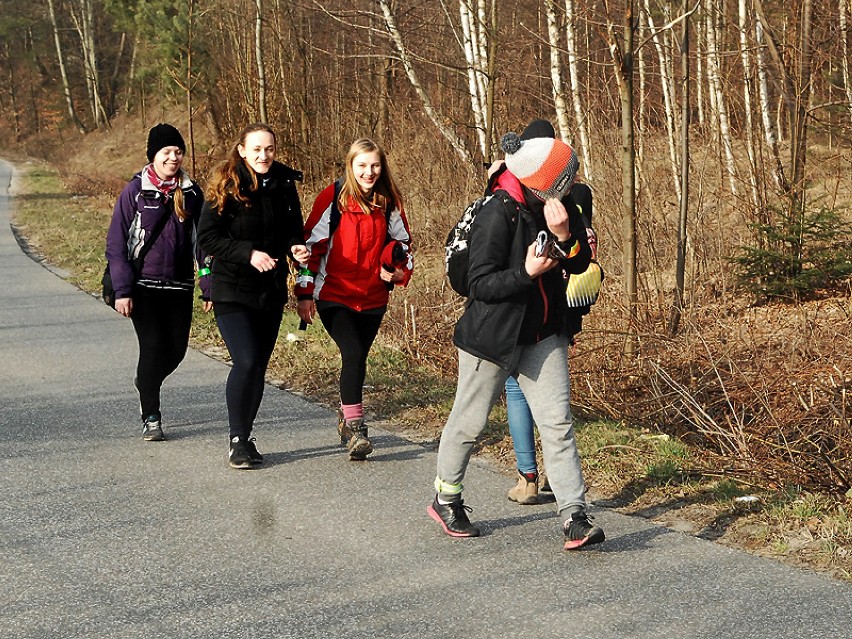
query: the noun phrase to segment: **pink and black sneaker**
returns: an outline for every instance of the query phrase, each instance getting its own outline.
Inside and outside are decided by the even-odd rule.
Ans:
[[[604,531],[600,527],[592,525],[590,522],[591,517],[583,511],[571,513],[569,520],[568,518],[563,525],[563,530],[565,537],[564,549],[569,550],[578,549],[585,546],[601,543],[605,540],[605,536]]]
[[[447,504],[441,504],[436,494],[435,500],[427,507],[427,512],[429,516],[440,524],[447,535],[458,537],[476,537],[480,535],[480,530],[470,522],[467,513],[473,510],[464,504],[463,500],[454,501]]]

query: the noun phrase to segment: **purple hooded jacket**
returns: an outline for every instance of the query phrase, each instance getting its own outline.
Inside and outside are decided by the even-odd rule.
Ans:
[[[131,297],[136,278],[131,265],[132,259],[138,254],[152,230],[164,214],[170,216],[158,237],[145,256],[139,279],[181,283],[192,285],[195,275],[195,264],[203,265],[205,256],[196,242],[197,225],[204,199],[200,187],[182,171],[180,185],[184,198],[185,220],[181,221],[174,212],[173,199],[165,204],[163,195],[154,186],[143,169],[129,181],[116,202],[106,240],[106,254],[117,299]],[[204,275],[199,282],[203,299],[209,299],[210,275]]]

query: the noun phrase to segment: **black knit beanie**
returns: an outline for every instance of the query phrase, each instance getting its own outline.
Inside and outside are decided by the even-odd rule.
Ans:
[[[535,138],[556,138],[555,131],[551,123],[546,120],[540,119],[532,121],[524,130],[520,136],[520,140],[527,140]]]
[[[147,143],[147,157],[149,162],[152,162],[156,154],[163,148],[169,146],[175,146],[185,153],[186,147],[184,140],[179,131],[172,125],[165,123],[161,123],[156,125],[149,131]]]

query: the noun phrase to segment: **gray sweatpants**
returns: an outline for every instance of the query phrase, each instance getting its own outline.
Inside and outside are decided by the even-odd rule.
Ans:
[[[565,517],[571,512],[585,508],[585,485],[573,430],[570,403],[570,383],[567,359],[568,340],[562,337],[552,336],[534,345],[521,347],[517,368],[517,379],[530,407],[541,437],[545,469],[556,499],[558,512]],[[485,427],[492,407],[499,397],[509,373],[497,365],[459,350],[459,366],[457,390],[452,410],[441,435],[437,465],[438,479],[445,484],[460,485],[464,477],[475,440]],[[451,493],[442,493],[442,498],[451,499],[458,496]]]

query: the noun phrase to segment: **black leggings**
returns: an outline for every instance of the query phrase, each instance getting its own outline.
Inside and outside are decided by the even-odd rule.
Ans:
[[[139,343],[139,356],[136,373],[136,384],[140,397],[142,416],[160,415],[160,390],[163,382],[178,366],[184,358],[187,350],[192,314],[192,291],[157,289],[135,286],[132,296],[133,305],[131,318]]]
[[[239,311],[216,314],[216,321],[232,360],[232,366],[226,385],[226,399],[229,421],[229,438],[237,437],[249,439],[263,396],[266,370],[277,339],[284,308],[269,310],[259,310],[241,306]]]
[[[364,313],[340,306],[333,306],[318,311],[320,318],[327,331],[339,348],[342,360],[342,366],[340,376],[340,393],[341,403],[345,405],[362,403],[364,382],[366,375],[366,364],[369,351],[378,332],[384,313]]]

